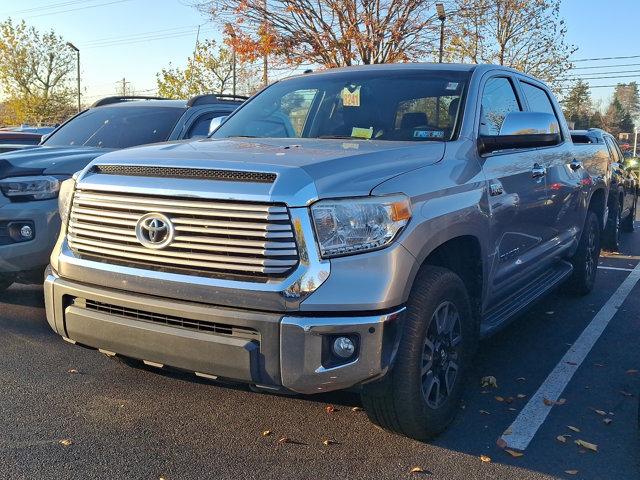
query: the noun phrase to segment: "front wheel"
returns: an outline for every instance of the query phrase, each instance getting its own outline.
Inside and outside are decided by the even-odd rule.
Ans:
[[[592,289],[595,281],[600,253],[600,225],[597,214],[589,210],[581,236],[577,250],[570,260],[573,266],[573,272],[568,282],[568,286],[571,291],[579,295],[587,295]]]
[[[364,387],[362,395],[363,404],[370,420],[384,428],[421,441],[431,439],[443,431],[455,417],[463,391],[465,378],[472,354],[475,350],[478,334],[465,285],[457,274],[443,268],[427,265],[418,275],[409,298],[401,341],[392,371],[381,381]]]

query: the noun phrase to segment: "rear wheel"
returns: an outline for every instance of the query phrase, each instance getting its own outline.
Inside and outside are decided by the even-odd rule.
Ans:
[[[617,205],[611,208],[604,233],[603,238],[603,243],[606,249],[613,251],[618,251],[620,244],[620,233],[621,227],[620,210],[620,206]]]
[[[629,214],[624,220],[621,224],[621,229],[625,232],[630,233],[634,231],[634,224],[636,213],[636,202],[635,200],[632,208]]]
[[[427,440],[441,433],[455,417],[464,388],[464,381],[478,337],[466,289],[461,279],[454,273],[444,268],[427,266],[420,272],[408,301],[403,332],[393,370],[381,381],[364,387],[362,395],[363,404],[370,420],[386,429],[420,440]]]
[[[577,249],[574,255],[570,260],[574,269],[572,274],[568,282],[568,286],[571,291],[579,295],[586,295],[592,290],[595,280],[600,252],[600,225],[597,214],[589,210]]]

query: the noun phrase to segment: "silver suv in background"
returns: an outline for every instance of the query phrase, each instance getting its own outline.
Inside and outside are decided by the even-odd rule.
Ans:
[[[353,387],[360,389],[369,418],[384,427],[418,439],[427,439],[443,431],[455,415],[478,340],[499,330],[536,299],[562,283],[575,294],[587,294],[593,287],[605,219],[608,181],[606,160],[577,153],[557,102],[544,83],[510,69],[490,65],[402,64],[345,68],[298,76],[272,84],[229,116],[209,140],[143,147],[105,154],[63,185],[60,195],[61,231],[44,285],[48,323],[68,342],[93,348],[129,364],[180,368],[206,377],[246,382],[257,389],[310,394]]]
[[[607,204],[609,212],[608,219],[603,237],[603,246],[616,252],[620,247],[620,232],[633,232],[636,213],[638,189],[638,180],[632,169],[637,166],[629,159],[625,159],[615,138],[606,131],[595,128],[585,130],[575,130],[571,132],[572,139],[576,147],[589,151],[588,155],[593,156],[601,155],[606,157],[611,166],[611,180]]]
[[[171,100],[154,97],[127,96],[123,97],[107,97],[97,101],[88,109],[78,114],[49,134],[40,146],[0,155],[0,292],[15,282],[40,282],[60,228],[57,200],[60,183],[85,167],[90,161],[107,152],[139,145],[174,140],[205,138],[209,132],[209,126],[213,118],[227,115],[237,108],[246,98],[233,96],[200,95],[188,100]]]

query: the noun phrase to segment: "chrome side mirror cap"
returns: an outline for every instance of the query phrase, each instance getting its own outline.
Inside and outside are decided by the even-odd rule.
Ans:
[[[559,124],[555,116],[551,114],[542,112],[510,112],[505,118],[500,129],[499,135],[503,136],[512,135],[551,135],[560,133],[560,129]]]

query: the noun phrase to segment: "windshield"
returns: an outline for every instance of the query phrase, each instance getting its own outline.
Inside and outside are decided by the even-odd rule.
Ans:
[[[286,138],[353,138],[367,140],[426,141],[452,140],[461,114],[460,99],[469,74],[465,72],[433,71],[374,70],[366,72],[355,71],[303,76],[276,83],[265,90],[230,117],[214,134],[212,138],[241,137]]]
[[[72,119],[51,135],[43,144],[50,146],[85,146],[120,149],[145,144],[166,141],[178,120],[186,109],[173,107],[127,106],[119,107],[103,107],[93,108]]]

